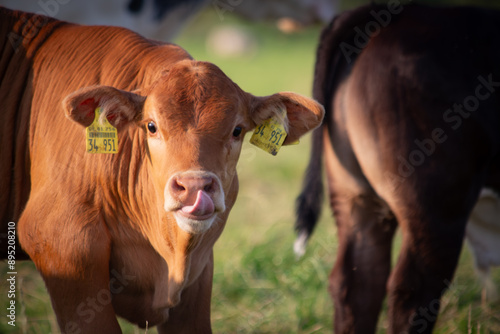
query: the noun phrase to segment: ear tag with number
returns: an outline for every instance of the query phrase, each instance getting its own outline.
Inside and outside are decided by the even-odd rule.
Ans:
[[[282,124],[273,117],[265,121],[258,126],[255,130],[249,142],[254,145],[275,156],[278,152],[286,138],[287,134]]]
[[[101,113],[101,108],[99,107],[95,109],[95,118],[92,124],[86,128],[86,152],[91,153],[110,153],[114,154],[118,153],[118,137],[116,128],[110,124],[108,120],[105,118],[103,123],[101,124],[99,120]]]

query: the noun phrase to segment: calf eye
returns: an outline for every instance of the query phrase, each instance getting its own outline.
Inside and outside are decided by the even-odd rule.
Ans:
[[[235,127],[235,128],[232,135],[234,136],[232,137],[237,137],[241,134],[242,130],[243,129],[239,126]]]
[[[157,131],[157,129],[155,123],[151,121],[147,125],[148,130],[151,134],[155,134]]]

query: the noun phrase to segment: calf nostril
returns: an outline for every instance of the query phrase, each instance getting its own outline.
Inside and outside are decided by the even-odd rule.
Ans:
[[[203,190],[208,193],[212,193],[214,190],[214,181],[213,179],[209,179],[208,181],[207,179],[207,183],[203,188]]]
[[[177,179],[172,182],[172,187],[175,192],[182,192],[186,191],[186,187],[184,185],[181,180]]]

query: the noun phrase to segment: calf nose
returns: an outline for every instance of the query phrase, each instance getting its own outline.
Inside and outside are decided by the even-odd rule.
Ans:
[[[196,171],[186,171],[172,176],[169,180],[165,189],[165,202],[164,207],[166,211],[176,212],[192,219],[202,220],[216,213],[225,211],[225,201],[224,192],[219,178],[214,174],[210,172]]]
[[[173,178],[170,183],[170,192],[171,196],[181,203],[185,205],[190,205],[195,203],[197,196],[198,192],[202,191],[208,194],[214,193],[215,189],[215,181],[212,177],[208,176],[199,177],[189,176],[178,176]]]

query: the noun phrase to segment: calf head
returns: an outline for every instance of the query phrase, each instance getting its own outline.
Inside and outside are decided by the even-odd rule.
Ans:
[[[149,90],[145,96],[107,86],[96,86],[84,88],[67,96],[63,103],[68,117],[87,127],[94,119],[94,111],[97,106],[102,107],[102,115],[121,132],[126,126],[137,126],[144,130],[149,154],[150,172],[153,178],[158,202],[164,210],[164,214],[172,216],[180,229],[191,234],[203,233],[211,227],[218,215],[225,212],[236,196],[237,188],[235,184],[236,166],[245,133],[263,121],[274,116],[280,117],[288,133],[284,145],[294,142],[305,133],[319,125],[323,116],[323,108],[312,100],[293,93],[280,93],[266,97],[257,97],[243,91],[212,63],[185,60],[174,64]],[[280,109],[287,110],[286,117],[281,116]]]
[[[201,236],[216,225],[222,226],[235,200],[238,189],[236,166],[245,134],[263,121],[274,116],[279,116],[289,135],[283,144],[292,143],[305,133],[319,125],[324,113],[322,106],[312,100],[293,93],[280,93],[265,97],[257,97],[243,91],[212,63],[184,60],[173,65],[150,87],[138,94],[106,86],[96,86],[84,88],[67,96],[62,104],[69,118],[85,126],[90,125],[94,118],[94,111],[97,106],[102,107],[102,115],[123,134],[126,128],[135,127],[142,129],[148,156],[144,156],[154,189],[157,209],[161,216],[158,223],[169,226],[160,229],[174,231],[171,235]],[[166,239],[169,244],[180,244]],[[286,110],[286,116],[282,115],[281,110]]]

